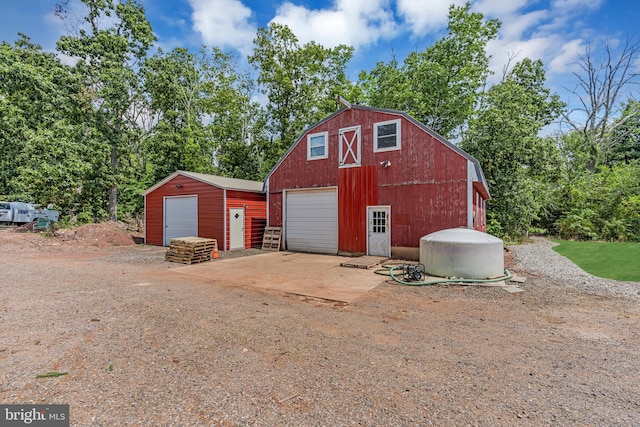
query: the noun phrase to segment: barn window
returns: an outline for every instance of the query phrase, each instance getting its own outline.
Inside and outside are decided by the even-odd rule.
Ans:
[[[373,211],[373,221],[372,228],[373,233],[386,233],[387,224],[386,223],[386,211]]]
[[[374,125],[374,152],[397,150],[401,148],[401,130],[400,119],[376,123]]]
[[[308,145],[307,154],[307,160],[324,159],[328,157],[328,132],[323,132],[321,133],[309,134],[307,138]]]

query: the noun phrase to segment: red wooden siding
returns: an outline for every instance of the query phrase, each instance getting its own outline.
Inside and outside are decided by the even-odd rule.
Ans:
[[[267,219],[266,210],[266,196],[262,193],[254,193],[231,190],[227,190],[227,198],[226,221],[227,227],[226,231],[227,243],[230,239],[230,226],[229,209],[234,208],[243,208],[245,212],[244,216],[245,224],[245,248],[261,247],[264,231]]]
[[[338,246],[340,251],[352,253],[367,253],[367,215],[366,210],[367,206],[377,205],[377,174],[376,167],[372,165],[363,167],[343,168],[339,170],[338,211]]]
[[[269,226],[274,227],[283,227],[283,211],[282,213],[283,205],[283,200],[282,202],[283,195],[282,191],[278,192],[270,193],[268,199],[269,208],[268,213],[268,220]]]
[[[474,230],[483,231],[486,233],[487,229],[487,221],[486,200],[483,195],[481,191],[485,189],[479,187],[482,187],[474,182],[473,187],[473,219],[474,217],[473,226]]]
[[[479,231],[486,232],[486,202],[482,195],[478,190],[476,185],[474,185],[473,190],[473,228]]]
[[[268,177],[269,199],[269,221],[271,226],[282,226],[282,191],[286,189],[297,189],[338,186],[339,233],[338,240],[339,252],[366,252],[366,206],[377,205],[391,205],[391,246],[418,247],[420,238],[425,235],[446,228],[468,226],[468,214],[473,207],[468,205],[468,159],[400,114],[354,107],[343,111],[309,129],[308,133],[328,132],[328,155],[326,159],[307,161],[307,141],[306,133]],[[361,128],[361,167],[339,168],[339,130],[359,125]],[[374,124],[401,118],[401,149],[374,153]],[[381,163],[389,161],[391,165],[384,167]],[[484,198],[478,206],[484,205]],[[479,214],[484,215],[484,209]]]
[[[450,182],[450,183],[379,186],[379,205],[391,205],[391,246],[412,247],[418,247],[420,238],[432,232],[448,228],[466,226],[467,221],[466,200],[467,188],[465,183]]]
[[[219,243],[223,242],[224,234],[223,190],[182,175],[178,175],[145,196],[145,243],[162,246],[164,233],[164,196],[179,196],[198,195],[198,233],[199,237],[218,239]],[[177,188],[178,183],[182,188]]]

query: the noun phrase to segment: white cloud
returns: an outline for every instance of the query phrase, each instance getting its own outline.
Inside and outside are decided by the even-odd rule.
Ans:
[[[397,0],[397,8],[399,13],[408,24],[414,36],[423,36],[429,32],[437,31],[448,24],[448,12],[451,4],[461,5],[464,4],[464,0],[433,0],[429,1],[419,0]]]
[[[502,22],[502,26],[500,32],[501,37],[510,40],[525,38],[530,31],[535,30],[540,23],[545,21],[549,16],[550,12],[547,10],[539,10],[520,15],[515,14]]]
[[[578,55],[584,51],[583,36],[582,31],[589,31],[582,23],[580,19],[586,17],[601,6],[602,0],[552,0],[550,4],[545,5],[533,0],[482,0],[474,4],[474,9],[484,13],[486,18],[497,18],[503,23],[499,33],[499,38],[489,43],[487,49],[492,56],[491,67],[496,74],[495,78],[499,78],[511,56],[511,66],[526,57],[535,60],[542,60],[549,77],[569,73],[575,70],[575,62]]]
[[[245,54],[250,51],[257,29],[251,22],[252,11],[239,0],[188,0],[193,9],[192,17],[194,30],[200,33],[205,43],[223,48],[234,48]]]
[[[302,43],[313,41],[328,47],[334,47],[340,44],[345,44],[357,47],[367,46],[376,43],[379,39],[391,38],[397,34],[397,26],[387,0],[336,0],[330,8],[312,10],[286,2],[279,7],[277,14],[271,22],[287,25]]]
[[[556,43],[551,35],[546,37],[538,37],[527,39],[513,39],[509,40],[505,39],[499,39],[490,42],[487,47],[487,51],[492,57],[490,64],[491,70],[495,73],[490,82],[494,82],[498,80],[502,77],[505,67],[511,68],[526,57],[535,60],[540,59],[544,60],[548,47]]]
[[[551,2],[551,7],[559,12],[570,12],[579,11],[583,12],[587,9],[596,10],[603,4],[603,0],[555,0]]]
[[[576,62],[579,55],[584,54],[585,50],[585,46],[582,39],[575,39],[564,43],[559,50],[558,54],[550,61],[548,68],[550,73],[560,74],[577,71],[579,66]]]
[[[474,9],[479,10],[483,13],[499,19],[503,17],[511,17],[516,14],[528,4],[532,0],[481,0],[474,3]]]

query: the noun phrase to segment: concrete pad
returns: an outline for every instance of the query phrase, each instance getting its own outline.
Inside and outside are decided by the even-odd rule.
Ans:
[[[339,265],[352,258],[338,256],[283,252],[265,254],[227,259],[219,259],[204,263],[169,269],[169,272],[191,276],[231,285],[246,286],[335,301],[350,303],[385,281],[386,277],[376,274],[371,270],[343,268]]]
[[[518,293],[523,292],[525,291],[521,288],[517,286],[511,285],[507,285],[509,286],[504,286],[503,289],[508,292],[513,294],[514,293]]]

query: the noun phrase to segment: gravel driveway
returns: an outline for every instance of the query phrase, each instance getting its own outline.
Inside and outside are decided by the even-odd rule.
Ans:
[[[386,282],[349,304],[335,304],[238,286],[230,282],[171,274],[166,270],[182,266],[163,261],[164,249],[144,246],[79,246],[37,236],[0,231],[0,403],[69,403],[72,426],[358,426],[422,425],[455,426],[573,425],[622,426],[640,425],[640,284],[596,279],[577,270],[552,251],[546,239],[512,249],[513,271],[529,279],[519,286],[526,291],[515,295],[494,287],[447,286],[409,287]],[[54,371],[69,373],[62,377],[37,379],[36,375]]]

